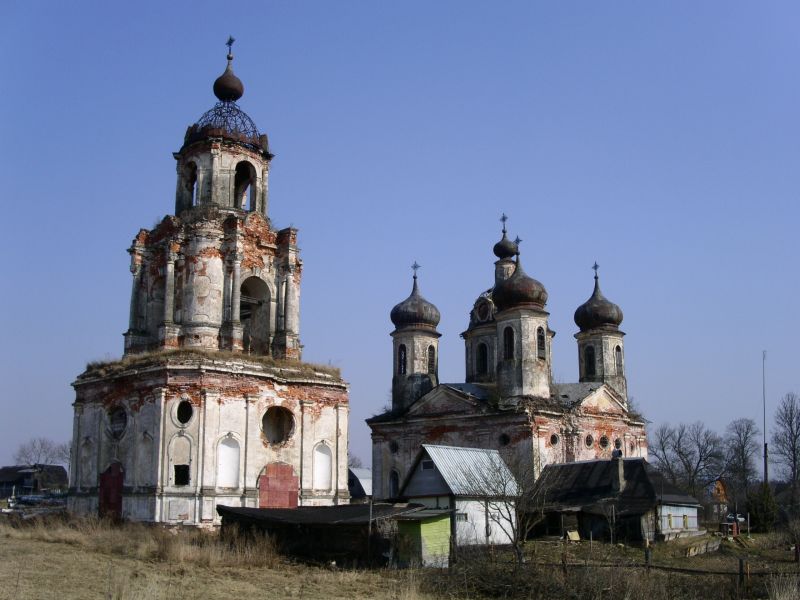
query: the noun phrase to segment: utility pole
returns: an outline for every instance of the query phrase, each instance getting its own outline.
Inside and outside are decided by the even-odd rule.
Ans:
[[[768,447],[767,438],[766,415],[766,397],[765,376],[765,372],[766,350],[762,350],[762,389],[763,411],[763,424],[764,446],[763,456],[764,462],[763,468],[764,474],[764,484],[768,485]]]

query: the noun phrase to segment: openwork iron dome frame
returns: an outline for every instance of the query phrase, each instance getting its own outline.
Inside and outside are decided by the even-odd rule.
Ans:
[[[258,130],[252,119],[233,101],[220,101],[213,107],[202,115],[196,124],[199,129],[211,128],[212,129],[222,129],[232,134],[236,134],[253,140],[257,142],[260,135]]]

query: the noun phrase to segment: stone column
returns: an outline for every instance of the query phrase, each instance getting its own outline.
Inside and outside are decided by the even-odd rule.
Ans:
[[[167,347],[174,348],[179,346],[179,328],[174,323],[175,275],[175,262],[178,257],[176,252],[169,248],[166,256],[165,273],[164,304],[163,321],[159,329],[159,341],[162,347]]]
[[[234,258],[233,263],[233,277],[231,298],[231,321],[235,324],[240,324],[240,318],[241,286],[241,261],[243,257],[242,255],[237,253]]]
[[[137,254],[132,254],[131,263],[132,283],[130,300],[129,319],[129,328],[124,337],[125,343],[125,353],[138,351],[142,341],[142,337],[139,333],[138,320],[139,320],[138,299],[141,284],[142,270],[142,266]]]

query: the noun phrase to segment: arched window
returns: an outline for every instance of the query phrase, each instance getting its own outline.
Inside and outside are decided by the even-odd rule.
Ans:
[[[399,494],[399,474],[396,470],[392,470],[390,474],[389,481],[389,498],[396,498]]]
[[[240,446],[237,440],[231,437],[222,440],[218,445],[217,460],[217,487],[232,488],[239,488],[239,468]]]
[[[617,345],[615,349],[615,371],[616,375],[623,375],[622,358],[622,351],[621,346]]]
[[[256,185],[257,179],[255,169],[249,162],[244,161],[237,164],[235,169],[234,184],[234,207],[251,211],[255,210],[256,190]]]
[[[407,359],[406,346],[402,344],[398,347],[398,355],[397,374],[401,375],[405,375],[407,370]]]
[[[546,342],[544,329],[540,326],[537,330],[537,355],[539,359],[546,359]]]
[[[315,490],[330,490],[332,483],[332,454],[330,448],[326,445],[321,443],[316,446],[314,450],[313,463],[313,486]]]
[[[488,346],[484,343],[479,343],[477,350],[477,361],[476,370],[479,375],[485,375],[488,371]]]
[[[184,182],[186,190],[186,196],[188,200],[188,207],[195,206],[198,204],[198,195],[197,182],[198,178],[197,171],[197,165],[193,162],[191,162],[186,165],[184,173]]]
[[[514,331],[512,327],[506,327],[504,330],[503,337],[504,359],[507,360],[514,360]]]
[[[594,377],[596,372],[595,363],[595,352],[594,347],[590,345],[585,347],[584,351],[585,373],[586,377]]]
[[[428,374],[436,374],[436,351],[434,345],[429,345],[427,353],[427,363]]]

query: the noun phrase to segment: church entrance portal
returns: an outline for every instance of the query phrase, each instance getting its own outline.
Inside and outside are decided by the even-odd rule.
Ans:
[[[100,475],[99,482],[99,516],[117,520],[121,519],[122,515],[122,495],[124,472],[119,462],[114,462]]]
[[[298,504],[299,479],[294,473],[292,466],[284,463],[269,463],[265,468],[258,481],[259,497],[259,508],[296,508]]]

